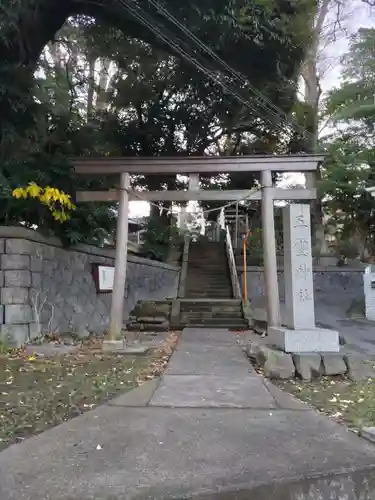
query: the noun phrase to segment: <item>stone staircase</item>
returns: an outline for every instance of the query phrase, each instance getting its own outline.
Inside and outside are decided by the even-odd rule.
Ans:
[[[180,326],[216,328],[223,328],[239,330],[247,328],[247,322],[243,316],[241,300],[233,299],[233,294],[231,280],[225,247],[225,243],[207,242],[190,243],[185,290],[185,298],[181,300],[180,315]]]
[[[225,300],[219,299],[192,299],[190,300],[182,300],[180,308],[180,324],[182,327],[217,328],[222,328],[234,330],[242,330],[247,329],[248,324],[243,316],[241,300],[235,299],[229,299]]]
[[[224,243],[206,242],[199,242],[197,243],[191,243],[189,251],[187,273],[185,289],[185,298],[205,298],[230,299],[233,295],[230,275]]]

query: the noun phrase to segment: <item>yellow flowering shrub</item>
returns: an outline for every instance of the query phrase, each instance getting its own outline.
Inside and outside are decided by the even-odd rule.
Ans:
[[[12,193],[13,196],[18,199],[23,199],[32,198],[38,200],[49,209],[56,221],[63,222],[69,220],[71,211],[75,210],[76,206],[71,202],[71,196],[56,188],[47,186],[43,188],[31,181],[26,187],[20,187],[15,189]]]

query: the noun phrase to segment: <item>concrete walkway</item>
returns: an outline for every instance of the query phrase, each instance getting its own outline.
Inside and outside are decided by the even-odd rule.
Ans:
[[[20,444],[15,445],[0,453],[0,500],[89,500],[195,498],[203,499],[298,498],[329,498],[325,496],[303,496],[299,480],[304,480],[303,490],[309,495],[318,488],[316,481],[324,481],[328,490],[326,475],[335,474],[334,485],[341,485],[337,475],[358,491],[358,478],[352,478],[355,471],[368,486],[368,468],[375,468],[375,448],[344,428],[310,410],[257,375],[237,345],[233,334],[223,330],[214,331],[186,329],[161,381],[153,381],[98,408]],[[298,496],[286,496],[283,486],[272,488],[272,496],[262,489],[259,497],[248,491],[275,481],[292,482],[299,485]],[[328,497],[353,499],[358,496],[347,495]]]

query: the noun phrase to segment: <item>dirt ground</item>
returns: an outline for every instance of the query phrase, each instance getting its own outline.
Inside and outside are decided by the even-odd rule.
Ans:
[[[101,350],[101,341],[89,341],[82,345],[77,352],[56,357],[39,357],[24,350],[10,350],[3,348],[0,352],[0,450],[10,445],[68,420],[105,402],[114,397],[135,387],[142,381],[158,376],[163,370],[173,350],[177,340],[177,335],[171,332],[164,344],[150,351],[147,355],[139,356],[104,354]]]
[[[278,381],[277,385],[318,410],[338,422],[344,424],[349,428],[355,432],[359,432],[362,427],[375,426],[375,379],[370,379],[360,382],[352,382],[343,377],[324,377],[315,381],[307,382],[300,380],[284,381],[286,382]]]

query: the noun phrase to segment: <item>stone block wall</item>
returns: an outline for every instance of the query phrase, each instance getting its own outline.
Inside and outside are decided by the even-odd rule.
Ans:
[[[114,265],[114,250],[102,249],[86,245],[81,245],[68,249],[63,248],[58,240],[54,238],[46,239],[34,231],[22,228],[0,227],[0,324],[1,332],[0,339],[18,345],[48,332],[59,333],[78,332],[82,330],[101,333],[108,326],[111,297],[111,293],[97,293],[92,273],[92,264]],[[179,268],[174,266],[129,255],[124,307],[125,319],[137,301],[143,299],[162,299],[168,297],[176,297],[179,275]]]
[[[328,304],[344,303],[350,305],[352,300],[364,301],[364,296],[363,277],[364,269],[358,268],[328,267],[326,268],[320,267],[313,267],[314,293],[314,297],[316,301],[323,301]],[[247,269],[247,286],[249,301],[260,296],[264,296],[264,277],[263,268],[257,267],[252,267]],[[284,278],[283,269],[279,268],[278,279],[280,299],[284,300],[285,295]],[[238,267],[240,282],[243,288],[243,280],[244,272],[243,267]]]

